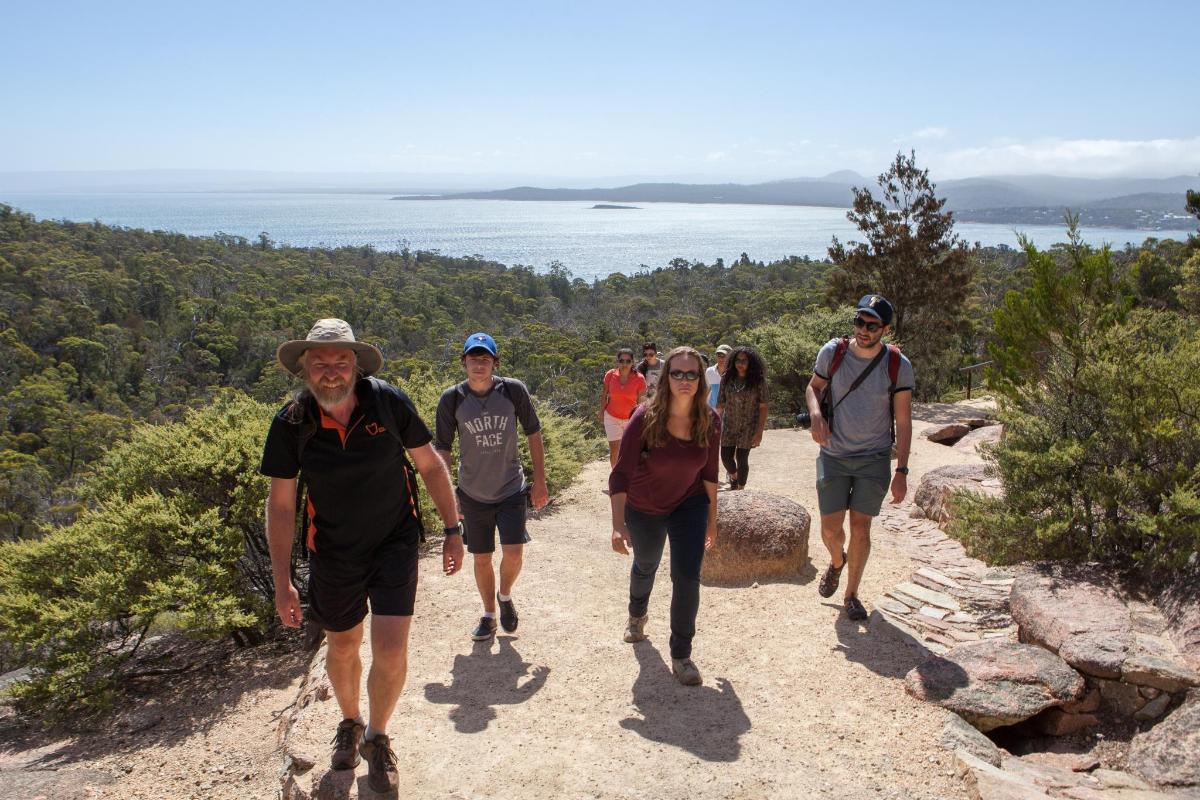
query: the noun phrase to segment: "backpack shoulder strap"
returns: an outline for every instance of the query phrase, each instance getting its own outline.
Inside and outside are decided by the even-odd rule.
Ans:
[[[897,385],[899,372],[901,364],[901,352],[899,347],[893,344],[888,344],[888,370],[891,392],[894,393]]]
[[[418,529],[420,542],[424,542],[426,538],[425,526],[419,503],[419,486],[417,482],[416,471],[407,457],[406,450],[397,425],[389,394],[385,389],[385,384],[374,376],[368,377],[373,393],[378,414],[381,422],[400,447],[400,453],[406,485]]]
[[[829,375],[829,380],[832,381],[833,376],[843,361],[849,346],[850,340],[850,336],[842,336],[838,341],[830,364]]]

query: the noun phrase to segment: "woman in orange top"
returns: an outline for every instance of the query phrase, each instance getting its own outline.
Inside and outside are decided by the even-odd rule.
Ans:
[[[608,371],[604,376],[602,397],[599,418],[605,430],[605,435],[610,447],[610,466],[615,466],[622,434],[633,412],[644,398],[646,391],[646,382],[644,377],[633,369],[634,356],[631,348],[620,348],[616,355],[616,367]]]

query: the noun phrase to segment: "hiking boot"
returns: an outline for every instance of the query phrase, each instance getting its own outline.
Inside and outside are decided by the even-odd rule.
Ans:
[[[831,562],[823,574],[819,584],[818,591],[821,596],[827,598],[832,596],[837,590],[840,580],[840,574],[846,565],[846,554],[843,550],[843,564],[839,567],[834,567]]]
[[[362,742],[360,749],[362,757],[366,759],[368,764],[368,784],[375,793],[388,793],[397,791],[398,779],[397,760],[387,736],[383,734],[378,734],[373,738]]]
[[[690,658],[678,659],[672,658],[672,673],[679,683],[689,686],[696,686],[702,684],[702,678],[698,669],[694,663]]]
[[[512,600],[504,601],[500,599],[500,595],[498,591],[496,596],[500,614],[500,623],[504,631],[508,633],[512,633],[516,631],[519,623],[519,617],[515,605]]]
[[[633,643],[643,641],[646,637],[644,630],[648,618],[648,614],[640,617],[629,616],[626,629],[623,638],[626,643]]]
[[[497,624],[495,618],[489,617],[481,617],[478,625],[473,631],[471,635],[473,640],[478,641],[483,641],[491,638],[496,634]]]
[[[360,761],[358,746],[366,727],[363,724],[353,719],[348,718],[340,722],[332,742],[334,748],[331,757],[331,767],[336,770],[351,769],[357,766]]]
[[[849,619],[856,621],[866,620],[868,616],[866,609],[856,596],[852,596],[845,597],[844,604],[845,610]]]

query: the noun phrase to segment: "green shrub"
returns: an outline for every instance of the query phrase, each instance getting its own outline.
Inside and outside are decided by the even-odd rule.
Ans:
[[[831,339],[851,332],[854,313],[853,307],[843,307],[835,309],[813,308],[804,314],[757,326],[744,331],[733,339],[737,343],[754,347],[765,360],[770,393],[770,413],[772,418],[785,418],[790,421],[792,415],[805,409],[805,393],[819,349]]]
[[[1185,568],[1200,550],[1200,376],[1200,335],[1189,321],[1169,311],[1129,310],[1129,288],[1113,270],[1108,252],[1075,246],[1062,262],[1027,245],[1033,278],[1025,292],[1011,294],[997,316],[994,385],[1000,389],[1000,415],[1006,426],[1003,440],[986,455],[1005,486],[1003,500],[960,494],[957,517],[949,530],[980,556],[997,563],[1039,558],[1093,561],[1148,570]]]

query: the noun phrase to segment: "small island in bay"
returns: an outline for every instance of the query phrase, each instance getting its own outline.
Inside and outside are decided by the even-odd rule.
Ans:
[[[637,210],[641,208],[639,207],[627,205],[609,204],[596,204],[591,207],[592,210],[601,209],[601,210],[618,209],[632,209]]]

